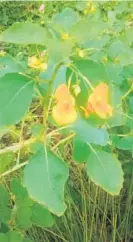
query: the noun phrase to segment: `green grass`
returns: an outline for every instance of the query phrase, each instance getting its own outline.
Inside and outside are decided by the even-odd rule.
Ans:
[[[126,180],[124,187],[120,196],[114,197],[110,196],[88,180],[81,168],[78,168],[73,165],[73,167],[71,170],[70,178],[66,188],[66,193],[65,198],[67,206],[67,209],[63,217],[55,218],[55,226],[51,229],[44,229],[33,227],[29,232],[29,237],[35,240],[35,242],[101,242],[129,242],[133,241],[132,216],[133,218],[133,173]]]

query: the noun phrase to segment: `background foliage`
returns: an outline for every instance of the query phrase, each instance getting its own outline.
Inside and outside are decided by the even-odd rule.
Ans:
[[[132,241],[132,147],[133,108],[132,85],[132,66],[133,62],[132,47],[132,18],[133,2],[106,1],[102,2],[80,2],[46,2],[44,10],[40,11],[41,2],[18,3],[12,2],[0,3],[0,42],[1,46],[0,69],[0,132],[1,145],[0,156],[0,176],[1,180],[0,191],[0,238],[2,242],[59,241],[86,241]],[[80,85],[81,92],[76,98],[76,105],[80,118],[65,130],[60,130],[53,121],[47,108],[51,94],[61,83],[68,83],[73,94],[73,85]],[[113,109],[113,117],[107,120],[103,120],[92,116],[86,120],[78,107],[87,105],[88,93],[91,93],[91,85],[95,87],[101,81],[106,82],[110,89],[110,98]],[[44,52],[43,61],[47,62],[48,67],[45,73],[28,67],[28,57],[37,55],[39,59]],[[122,193],[117,197],[109,196],[119,194],[123,185]],[[43,142],[46,137],[47,146],[43,147]],[[123,170],[125,179],[123,184]],[[48,112],[50,117],[46,120]],[[65,186],[65,198],[64,195],[64,184]],[[63,216],[59,218],[54,215]],[[75,138],[72,132],[76,133]]]

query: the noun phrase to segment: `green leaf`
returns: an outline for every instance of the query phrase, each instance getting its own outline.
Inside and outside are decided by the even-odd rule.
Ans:
[[[9,221],[11,214],[11,209],[9,207],[9,196],[7,191],[3,185],[1,183],[0,186],[0,219],[1,221],[7,223],[5,222]]]
[[[106,70],[103,64],[99,63],[96,63],[92,61],[88,60],[78,60],[79,61],[75,61],[74,65],[75,63],[76,66],[79,72],[80,71],[89,81],[90,79],[91,84],[95,86],[95,85],[99,84],[100,80],[101,81],[107,82],[109,79],[108,75],[107,74]],[[89,87],[88,85],[88,89],[89,91]]]
[[[133,25],[131,28],[127,28],[126,33],[125,31],[125,35],[128,41],[131,42],[133,41]]]
[[[131,150],[133,147],[133,137],[123,137],[118,140],[120,141],[117,141],[116,147],[123,150]]]
[[[86,121],[80,118],[72,125],[72,130],[76,132],[77,139],[78,139],[86,143],[90,143],[104,146],[105,145],[109,142],[109,135],[106,129],[102,128],[96,128],[91,125]]]
[[[78,140],[75,136],[73,144],[73,157],[74,161],[78,164],[85,162],[86,162],[87,159],[90,153],[90,149],[88,145],[80,140]]]
[[[30,207],[26,206],[22,206],[24,205],[20,206],[21,207],[17,208],[16,217],[15,215],[16,220],[15,218],[16,224],[17,226],[23,229],[27,229],[31,227],[32,223],[31,219],[32,215],[32,209]]]
[[[17,206],[18,207],[23,207],[21,206],[25,207],[24,206],[26,207],[31,206],[33,205],[33,201],[30,198],[26,189],[26,188],[23,187],[21,183],[18,179],[13,179],[11,182],[11,190],[12,192],[15,196],[15,203]]]
[[[33,240],[26,238],[24,238],[22,242],[35,242]]]
[[[48,40],[49,34],[46,29],[37,24],[29,22],[26,22],[22,23],[16,23],[14,24],[2,33],[0,37],[0,41],[13,43],[20,44],[31,44],[44,45],[46,44]]]
[[[41,205],[36,203],[36,204],[33,205],[32,210],[32,222],[37,225],[43,227],[51,227],[53,225],[54,221],[53,217],[47,209]]]
[[[70,33],[75,40],[76,42],[80,42],[80,45],[83,41],[84,42],[88,40],[96,39],[102,32],[106,26],[106,24],[104,22],[100,21],[95,21],[88,19],[90,20],[82,20],[84,19],[81,20],[74,25],[72,27]]]
[[[24,67],[21,65],[23,64],[17,61],[12,57],[8,55],[5,56],[0,58],[0,64],[2,67],[0,71],[0,77],[1,77],[8,73],[13,73],[22,72],[24,71]]]
[[[7,235],[0,233],[0,241],[3,242],[8,242],[8,238]]]
[[[52,24],[53,28],[55,24],[56,28],[57,28],[58,25],[58,29],[61,29],[67,32],[69,32],[69,31],[73,24],[74,25],[77,21],[78,23],[79,17],[78,13],[73,10],[74,9],[69,8],[65,8],[61,13],[57,13],[53,18]]]
[[[53,39],[49,41],[48,45],[48,49],[49,57],[50,61],[54,63],[54,64],[63,61],[69,57],[72,51],[73,43],[73,42],[68,40],[64,41],[56,40],[57,39]]]
[[[93,182],[112,195],[117,195],[119,194],[123,184],[123,173],[120,162],[119,161],[116,156],[106,152],[102,151],[96,151],[96,153],[91,153],[89,157],[88,158],[86,166],[88,175]]]
[[[119,40],[117,40],[113,42],[109,47],[107,52],[110,57],[113,58],[114,58],[121,55],[123,53],[125,53],[125,47],[123,43]]]
[[[108,62],[104,65],[106,69],[106,71],[110,80],[110,82],[115,82],[116,84],[120,84],[122,83],[123,79],[120,75],[120,74],[122,70],[122,69],[121,65],[117,64],[115,64],[112,62]]]
[[[7,224],[8,223],[5,223],[1,222],[1,218],[0,221],[0,233],[4,233],[4,234],[8,232],[10,230]]]
[[[61,66],[56,75],[53,83],[53,90],[54,92],[56,88],[57,88],[62,84],[66,84],[66,67],[65,66]]]
[[[68,176],[68,168],[66,164],[57,156],[53,153],[49,151],[46,152],[44,149],[41,149],[33,156],[24,170],[24,184],[26,187],[28,191],[30,196],[36,201],[43,205],[47,208],[52,212],[60,216],[65,212],[66,206],[63,201],[64,197],[64,186],[67,180]]]
[[[8,241],[11,242],[22,242],[23,240],[22,236],[17,232],[15,231],[11,231],[7,233],[8,237]]]
[[[20,119],[24,116],[27,111],[32,100],[32,95],[34,84],[33,86],[34,82],[25,76],[19,74],[15,74],[11,73],[12,74],[7,74],[3,77],[0,80],[0,126],[9,125],[14,124],[20,121]]]
[[[15,157],[14,153],[8,153],[0,155],[0,174],[4,172],[8,166],[12,163]]]
[[[130,97],[129,102],[130,108],[133,113],[133,97]]]
[[[120,90],[117,86],[113,85],[111,86],[110,87],[110,101],[111,105],[113,108],[113,115],[108,121],[108,125],[111,127],[120,126],[124,125],[125,121],[124,112],[123,113],[122,102],[122,94]]]

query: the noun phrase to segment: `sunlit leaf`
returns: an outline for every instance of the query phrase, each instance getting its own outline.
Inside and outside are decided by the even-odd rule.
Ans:
[[[53,153],[49,151],[47,153],[42,149],[41,149],[33,156],[24,170],[24,184],[26,187],[30,196],[36,201],[43,205],[51,211],[59,216],[63,214],[66,208],[66,206],[64,203],[64,186],[68,177],[68,168],[66,164],[58,157]]]
[[[26,22],[22,23],[16,23],[14,24],[3,32],[0,36],[0,41],[13,43],[20,44],[33,44],[44,45],[47,43],[49,35],[48,31],[44,28],[42,27],[38,24],[33,23],[29,22]]]
[[[0,126],[9,125],[17,123],[25,114],[27,112],[32,99],[32,94],[33,90],[34,82],[25,76],[19,74],[15,74],[11,73],[13,74],[6,74],[4,77],[0,78],[0,94],[1,92],[0,99]]]
[[[105,145],[109,142],[109,135],[106,129],[104,128],[98,128],[94,127],[91,125],[86,121],[80,118],[72,125],[72,130],[76,132],[77,139],[78,139],[86,143],[90,143],[104,146]]]
[[[87,173],[90,178],[95,184],[99,186],[103,189],[109,193],[113,195],[117,195],[119,194],[123,184],[123,173],[120,162],[119,161],[116,156],[106,152],[102,151],[96,151],[96,153],[92,152],[88,158],[86,167],[87,169]]]
[[[74,138],[73,147],[73,158],[75,162],[79,164],[85,162],[86,162],[87,159],[90,153],[90,149],[88,145],[82,141],[77,139],[78,138]]]
[[[37,225],[43,227],[51,227],[53,224],[54,220],[52,216],[48,210],[44,207],[41,205],[36,203],[36,204],[33,205],[32,210],[32,222]]]

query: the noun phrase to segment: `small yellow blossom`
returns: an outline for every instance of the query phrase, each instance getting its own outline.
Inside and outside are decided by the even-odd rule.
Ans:
[[[47,68],[47,63],[42,61],[42,60],[36,57],[37,56],[31,56],[33,57],[29,57],[28,62],[28,66],[32,68],[37,69],[41,71],[45,71]]]
[[[97,9],[93,6],[91,6],[89,10],[89,12],[93,14],[96,10]]]
[[[68,33],[63,33],[61,36],[62,40],[68,40],[70,37]]]
[[[103,63],[105,63],[109,60],[108,59],[105,55],[103,58]]]
[[[79,57],[84,58],[86,54],[85,54],[84,50],[80,50],[80,48],[77,53]]]
[[[4,57],[6,54],[6,52],[2,50],[0,52],[0,57]]]

